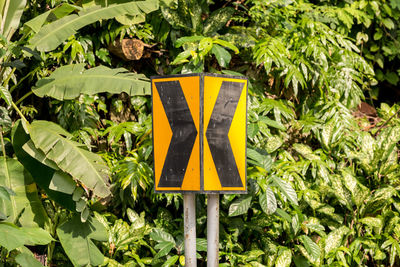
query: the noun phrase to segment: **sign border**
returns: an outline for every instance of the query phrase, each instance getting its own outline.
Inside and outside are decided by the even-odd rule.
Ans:
[[[151,98],[152,130],[154,129],[153,108],[153,80],[158,79],[176,78],[185,77],[192,77],[199,76],[199,105],[200,109],[199,120],[199,134],[200,172],[200,190],[196,191],[190,190],[156,190],[155,180],[155,173],[153,174],[154,188],[153,186],[154,193],[184,193],[207,194],[247,194],[247,139],[248,107],[248,78],[245,76],[221,74],[209,73],[188,73],[184,74],[160,75],[150,76],[151,88]],[[245,181],[244,190],[209,190],[211,191],[204,190],[204,171],[203,154],[204,142],[203,138],[204,124],[204,77],[207,76],[222,78],[237,79],[246,81],[246,117],[245,121],[246,125],[245,134],[245,141],[246,145],[245,152]],[[154,137],[154,130],[152,133],[153,157],[153,173],[155,169]]]

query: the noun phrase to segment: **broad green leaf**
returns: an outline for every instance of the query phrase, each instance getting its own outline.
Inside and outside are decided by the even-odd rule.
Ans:
[[[75,211],[75,201],[73,201],[70,195],[66,194],[56,191],[50,189],[49,185],[56,170],[43,164],[33,157],[26,153],[22,147],[28,142],[31,142],[29,135],[27,135],[20,120],[16,122],[16,123],[12,130],[12,142],[15,153],[19,160],[29,172],[32,176],[35,182],[45,191],[49,198],[50,198],[66,208]]]
[[[23,251],[15,257],[15,261],[22,267],[43,267],[43,265],[36,259],[34,255],[28,248],[24,247],[23,247],[19,249]]]
[[[309,262],[304,256],[299,254],[300,255],[296,255],[293,259],[294,262],[296,267],[308,267],[310,266]]]
[[[274,175],[273,174],[272,179],[273,181],[275,186],[279,188],[280,192],[290,200],[294,205],[298,205],[298,201],[296,192],[295,191],[290,184],[284,181],[278,177]]]
[[[291,225],[293,230],[294,235],[298,235],[297,234],[300,229],[300,227],[301,227],[299,218],[298,214],[294,214],[292,217]]]
[[[52,19],[52,17],[59,19],[68,15],[76,10],[82,9],[80,7],[66,3],[63,3],[53,9],[43,13],[26,22],[25,22],[24,26],[26,26],[30,28],[33,32],[37,33],[42,27],[46,21]]]
[[[387,81],[393,85],[397,85],[397,83],[398,83],[400,79],[398,75],[394,72],[388,72],[387,74],[386,72],[385,78]]]
[[[224,40],[218,39],[214,39],[213,42],[214,44],[218,44],[222,46],[230,49],[236,53],[234,54],[238,54],[239,52],[238,48],[234,45]]]
[[[334,119],[332,119],[324,125],[322,130],[321,133],[322,141],[323,145],[327,148],[330,148],[332,137],[333,131],[335,126]]]
[[[227,68],[231,59],[231,56],[229,52],[228,51],[217,44],[215,44],[212,46],[211,53],[214,54],[220,66],[224,68]]]
[[[105,7],[96,6],[83,10],[77,14],[73,14],[62,18],[42,27],[39,31],[30,41],[30,45],[37,49],[37,50],[47,52],[53,50],[70,36],[74,34],[83,27],[90,24],[103,19],[108,19],[127,14],[133,16],[140,15],[144,13],[149,13],[157,9],[158,9],[158,1],[152,0],[145,0],[147,1],[127,2],[129,3],[116,4]]]
[[[255,260],[256,260],[261,256],[265,254],[262,250],[254,249],[256,250],[253,250],[246,252],[245,257],[246,255],[246,261],[249,262]]]
[[[127,212],[128,218],[132,225],[131,224],[131,228],[135,229],[139,229],[145,226],[144,212],[139,216],[136,212],[129,208],[128,207]]]
[[[24,243],[26,245],[32,246],[37,245],[46,245],[50,243],[50,242],[54,240],[49,233],[45,230],[41,228],[35,227],[23,227],[19,229],[21,234],[22,235],[26,237],[26,239]]]
[[[157,259],[162,257],[166,255],[170,252],[173,247],[174,249],[175,244],[169,241],[165,241],[158,243],[154,248],[160,251],[155,255],[154,259]]]
[[[266,171],[270,171],[271,168],[273,163],[272,159],[270,155],[266,154],[266,152],[261,150],[260,152],[256,150],[249,148],[247,148],[247,156],[249,160],[248,162],[252,164],[254,164],[266,170]]]
[[[73,193],[72,198],[75,201],[79,201],[79,199],[83,196],[84,192],[84,190],[80,187],[76,187]]]
[[[51,13],[51,10],[48,11],[43,13],[26,22],[25,22],[24,26],[26,26],[33,30],[36,34],[38,32],[46,21],[48,17]]]
[[[373,38],[375,40],[380,40],[382,38],[383,34],[383,32],[378,30],[378,31],[374,33]]]
[[[8,106],[11,106],[12,101],[12,97],[10,93],[7,88],[4,87],[0,85],[0,98],[1,98],[5,101]]]
[[[368,213],[374,213],[377,211],[382,209],[389,204],[388,200],[392,198],[392,196],[396,194],[396,190],[392,187],[388,186],[388,187],[381,188],[377,190],[367,199],[366,205],[362,208],[366,208],[361,212]]]
[[[231,7],[224,7],[226,8],[221,8],[214,11],[211,14],[204,23],[203,33],[207,34],[211,34],[216,32],[225,26],[228,21],[232,16],[235,11],[235,9]]]
[[[0,221],[3,221],[7,219],[7,216],[0,211]]]
[[[96,266],[103,263],[104,257],[100,250],[95,245],[92,240],[105,241],[108,239],[108,235],[103,225],[93,217],[89,217],[87,221],[83,224],[81,221],[80,215],[75,215],[72,219],[64,223],[57,228],[57,234],[61,243],[61,244],[72,263],[76,266],[88,266],[86,265]]]
[[[284,247],[281,247],[278,252],[278,257],[276,258],[275,265],[277,267],[289,267],[292,261],[292,256],[291,252],[288,248]]]
[[[382,260],[386,259],[386,255],[382,250],[378,249],[377,248],[374,252],[374,259],[377,260]]]
[[[11,195],[15,195],[15,192],[14,192],[10,189],[4,186],[0,186],[0,199],[11,201]]]
[[[202,36],[198,36],[194,35],[192,36],[185,36],[180,38],[175,41],[175,47],[179,48],[180,47],[185,44],[190,43],[196,43],[207,37]]]
[[[150,238],[151,238],[156,241],[160,243],[161,242],[170,242],[175,244],[175,241],[171,234],[168,233],[161,229],[153,229],[151,233],[150,234]]]
[[[395,26],[394,22],[390,18],[387,18],[383,19],[383,24],[384,24],[386,28],[391,29],[393,29]]]
[[[335,176],[331,179],[332,186],[333,188],[333,192],[336,196],[341,204],[345,206],[350,210],[352,210],[353,203],[352,202],[351,196],[351,192],[343,185],[341,180],[339,177]]]
[[[390,0],[390,3],[393,9],[398,8],[396,9],[400,10],[400,0]]]
[[[228,215],[230,217],[241,215],[247,213],[248,210],[251,204],[252,196],[248,195],[250,196],[242,196],[237,199],[230,205]]]
[[[70,134],[56,124],[46,121],[34,121],[31,125],[30,131],[32,140],[37,148],[43,151],[49,159],[55,162],[61,170],[71,175],[74,179],[78,180],[100,197],[106,197],[111,193],[107,183],[108,169],[99,155],[80,148],[77,143],[62,136],[67,136]]]
[[[12,201],[0,199],[0,210],[8,217],[7,222],[13,222],[17,219],[22,226],[28,226],[32,227],[39,226],[44,226],[47,222],[48,218],[40,200],[38,194],[37,187],[29,173],[25,171],[24,167],[16,159],[0,157],[0,185],[9,188],[15,192],[15,196],[10,196],[11,200]]]
[[[322,225],[318,223],[309,223],[305,224],[306,227],[310,230],[312,230],[309,232],[313,232],[313,231],[317,233],[321,236],[326,236],[325,231],[325,227]]]
[[[137,95],[148,95],[150,92],[150,86],[149,79],[141,74],[128,73],[127,70],[122,68],[114,69],[109,69],[108,67],[102,66],[95,67],[87,70],[84,68],[86,64],[77,64],[75,65],[68,65],[57,68],[49,77],[42,79],[37,82],[33,92],[40,97],[49,96],[60,100],[73,99],[77,97],[81,94],[93,95],[101,92],[105,92],[117,94],[124,92],[132,96]]]
[[[75,182],[74,181],[71,176],[61,171],[56,171],[53,176],[49,186],[50,189],[61,192],[71,195],[77,187]]]
[[[169,258],[168,259],[161,267],[166,267],[173,266],[179,258],[179,256],[177,255],[175,255]]]
[[[189,61],[188,60],[187,58],[191,56],[191,50],[186,50],[184,51],[179,54],[178,55],[174,60],[175,61],[171,62],[171,65],[176,65],[181,64]]]
[[[46,156],[41,150],[37,149],[31,139],[29,141],[25,143],[22,147],[22,149],[32,157],[38,161],[55,170],[59,170],[57,164],[47,158]]]
[[[361,184],[359,182],[353,175],[350,170],[349,171],[345,169],[340,173],[342,174],[341,178],[343,182],[347,189],[351,192],[352,196],[352,201],[359,207],[363,204],[365,199],[368,197],[369,193],[369,189]]]
[[[21,234],[18,227],[9,223],[6,223],[0,222],[0,246],[1,246],[5,248],[9,251],[10,251],[16,248],[23,246],[25,242],[25,236]]]
[[[174,9],[164,5],[161,5],[161,12],[165,20],[175,29],[181,29],[179,28],[187,29],[191,29],[191,21],[186,17],[188,16],[182,16],[179,11],[183,12],[182,11],[182,9],[178,11],[177,9]]]
[[[26,0],[5,0],[4,10],[0,10],[2,11],[0,18],[1,18],[1,23],[0,34],[4,35],[9,41],[11,38],[11,36],[18,28],[22,14],[26,4]]]
[[[247,132],[249,138],[254,138],[257,134],[259,131],[259,127],[257,123],[252,123],[248,125]]]
[[[198,251],[202,251],[206,252],[207,250],[207,239],[203,238],[196,238],[196,250]]]
[[[198,47],[198,51],[200,56],[205,56],[209,53],[213,46],[213,42],[212,44],[213,39],[209,37],[206,37],[201,40],[200,41]]]
[[[142,15],[132,16],[129,15],[117,16],[115,19],[120,23],[128,26],[144,22],[146,17],[144,14],[140,14]]]
[[[260,204],[261,207],[264,212],[269,215],[273,214],[276,210],[277,208],[277,204],[275,196],[273,192],[269,186],[267,186],[267,188],[266,192],[262,193],[259,198]]]
[[[309,160],[318,160],[320,159],[319,156],[315,155],[310,147],[306,145],[302,144],[293,144],[293,149],[300,154],[305,158]]]
[[[370,227],[372,227],[377,228],[378,232],[378,233],[382,231],[383,226],[383,222],[382,218],[374,217],[366,217],[362,218],[358,221]]]
[[[12,121],[8,113],[8,111],[5,107],[1,107],[0,105],[0,127],[2,131],[7,133],[11,128],[12,126]]]
[[[299,236],[300,241],[303,243],[307,251],[307,252],[312,258],[315,262],[318,258],[319,259],[321,252],[319,246],[315,243],[309,237],[305,235],[300,235],[302,236]]]
[[[325,253],[327,254],[331,251],[336,249],[341,246],[341,244],[343,237],[349,233],[349,228],[345,226],[341,226],[341,227],[330,232],[326,238],[325,243]]]
[[[292,222],[292,218],[288,213],[283,210],[279,208],[276,209],[276,214],[283,218],[284,219],[288,222],[290,222],[288,223]]]
[[[269,118],[264,116],[260,116],[259,119],[262,122],[266,124],[271,127],[276,128],[283,131],[286,131],[286,127],[284,125],[277,121],[269,119]]]
[[[273,137],[269,137],[267,141],[266,147],[265,147],[267,152],[269,153],[273,153],[274,152],[278,149],[283,145],[283,140],[278,136],[271,136]]]

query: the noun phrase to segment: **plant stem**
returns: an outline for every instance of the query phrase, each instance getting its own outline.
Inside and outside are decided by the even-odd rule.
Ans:
[[[22,102],[22,101],[28,97],[33,94],[33,91],[31,91],[27,93],[22,97],[15,103],[17,105]]]
[[[9,90],[11,94],[21,83],[33,73],[39,69],[39,67],[35,68],[34,70],[30,72],[19,80],[17,83],[18,84],[13,85]]]
[[[400,109],[398,109],[397,112],[392,115],[385,123],[381,125],[375,133],[375,136],[377,136],[378,132],[385,126],[389,123],[391,119],[392,119],[397,115],[400,113]]]
[[[54,251],[55,245],[55,241],[51,241],[47,246],[47,262],[49,266],[51,266],[52,258]],[[51,233],[52,237],[55,237],[56,231],[56,227],[58,223],[58,214],[56,211],[55,218],[55,219],[51,228]]]
[[[15,66],[4,81],[3,84],[3,86],[6,86],[11,78],[16,69]]]
[[[11,103],[13,107],[20,116],[23,121],[28,124],[29,124],[29,123],[25,117],[20,110],[13,101]]]

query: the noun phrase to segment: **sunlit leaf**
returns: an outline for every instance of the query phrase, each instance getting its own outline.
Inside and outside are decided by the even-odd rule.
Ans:
[[[272,179],[273,181],[275,186],[279,188],[280,192],[288,198],[294,205],[298,205],[298,201],[296,192],[290,184],[284,181],[280,178],[274,175],[273,174]]]
[[[305,235],[303,235],[299,236],[299,238],[304,245],[308,253],[313,259],[313,260],[317,260],[320,256],[321,252],[319,246],[312,241],[309,237]]]
[[[269,215],[274,213],[276,211],[277,207],[276,199],[274,194],[270,187],[268,185],[266,192],[262,193],[259,198],[260,204],[261,207],[264,212]]]
[[[140,15],[143,13],[149,13],[157,9],[158,9],[158,1],[150,0],[141,1],[110,5],[106,7],[94,6],[79,12],[80,13],[66,16],[42,27],[39,31],[29,42],[32,46],[40,51],[45,51],[45,52],[53,50],[60,44],[70,36],[76,33],[80,29],[85,26],[100,20],[103,19],[108,19],[126,14],[132,15]]]
[[[107,183],[108,169],[99,155],[80,148],[81,145],[63,136],[69,136],[69,133],[56,124],[46,121],[34,121],[31,125],[30,131],[32,140],[37,148],[41,150],[45,153],[46,157],[55,162],[59,168],[81,182],[93,191],[97,196],[106,197],[111,193]]]
[[[50,76],[40,80],[36,83],[36,87],[32,90],[35,94],[41,97],[48,96],[61,100],[66,99],[73,99],[77,97],[81,94],[93,95],[101,92],[105,92],[117,94],[124,92],[132,96],[135,95],[148,95],[150,92],[150,86],[149,79],[142,74],[136,74],[127,72],[127,70],[122,68],[115,69],[111,69],[104,66],[100,66],[86,70],[84,64],[79,64],[75,65],[66,65],[56,69]]]
[[[83,266],[91,265],[94,266],[99,265],[103,263],[104,257],[100,250],[95,245],[92,240],[106,241],[108,237],[106,230],[102,224],[91,216],[84,224],[81,221],[80,215],[75,215],[72,219],[65,222],[57,228],[57,234],[60,240],[61,244],[69,258],[74,265]]]
[[[247,213],[247,212],[250,207],[252,196],[244,196],[237,199],[230,205],[229,210],[229,216],[231,217],[241,215]]]

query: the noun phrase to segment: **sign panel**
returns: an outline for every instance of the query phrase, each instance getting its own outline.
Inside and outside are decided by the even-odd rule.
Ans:
[[[155,187],[156,192],[237,193],[246,193],[246,125],[247,103],[247,78],[210,74],[189,74],[158,77],[152,77],[153,129],[153,136]]]
[[[185,77],[161,78],[152,79],[153,122],[153,147],[154,159],[155,187],[156,191],[200,191],[200,149],[199,138],[200,80],[200,76],[187,76]]]

